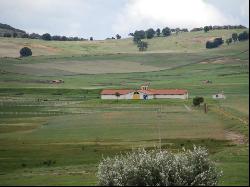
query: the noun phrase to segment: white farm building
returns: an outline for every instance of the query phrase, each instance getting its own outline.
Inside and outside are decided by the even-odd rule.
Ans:
[[[150,89],[149,90],[147,86],[142,86],[140,90],[103,90],[101,93],[101,99],[106,100],[111,100],[115,99],[122,100],[139,100],[158,99],[188,99],[188,92],[187,90],[173,89],[166,89],[162,90]]]

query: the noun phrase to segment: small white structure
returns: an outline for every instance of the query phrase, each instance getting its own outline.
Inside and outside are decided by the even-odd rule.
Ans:
[[[188,99],[188,91],[186,90],[173,89],[171,90],[164,90],[148,89],[148,86],[142,86],[140,90],[103,90],[101,93],[101,99],[105,100],[109,99],[126,100],[139,100],[158,99]]]
[[[225,97],[224,93],[217,93],[219,94],[215,94],[211,97],[213,97],[213,99],[226,99],[226,95]]]

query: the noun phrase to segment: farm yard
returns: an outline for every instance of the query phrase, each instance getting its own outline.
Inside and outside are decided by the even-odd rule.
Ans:
[[[117,41],[71,42],[47,42],[38,40],[18,39],[0,39],[0,95],[0,185],[97,185],[96,171],[101,158],[127,152],[142,146],[151,149],[162,147],[177,152],[181,151],[183,147],[191,149],[194,144],[207,147],[211,158],[224,173],[219,185],[249,185],[249,163],[249,141],[249,42],[234,43],[229,46],[225,44],[218,49],[206,50],[203,45],[207,38],[219,36],[228,37],[234,32],[241,32],[238,30],[186,33],[162,39],[157,38],[149,41],[149,51],[138,53],[131,39]],[[138,89],[144,82],[150,82],[150,87],[157,89],[185,89],[189,91],[190,100],[160,100],[134,101],[100,100],[100,92],[104,89]],[[26,45],[34,49],[35,56],[26,58],[17,58],[15,47],[10,50],[4,49],[9,45],[13,45],[17,48]],[[192,100],[195,96],[203,96],[208,106],[208,113],[204,113],[204,106],[193,107]],[[226,94],[226,100],[212,100],[212,95],[222,91]],[[64,80],[59,84],[52,84],[51,80]],[[204,83],[204,80],[211,80],[213,83]]]

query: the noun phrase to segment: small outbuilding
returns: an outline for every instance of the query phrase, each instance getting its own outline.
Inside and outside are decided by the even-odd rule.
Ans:
[[[213,99],[226,99],[226,95],[225,97],[224,93],[217,93],[219,94],[215,94],[211,97],[213,97]]]

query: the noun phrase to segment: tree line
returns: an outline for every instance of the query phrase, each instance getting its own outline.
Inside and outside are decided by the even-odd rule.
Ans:
[[[226,40],[227,45],[230,45],[233,41],[234,43],[238,41],[239,41],[239,42],[247,40],[249,40],[249,32],[245,31],[242,32],[238,34],[239,33],[233,33],[231,37],[227,39]],[[224,43],[224,40],[221,38],[216,38],[212,41],[207,41],[206,44],[206,48],[209,49],[218,47]]]

